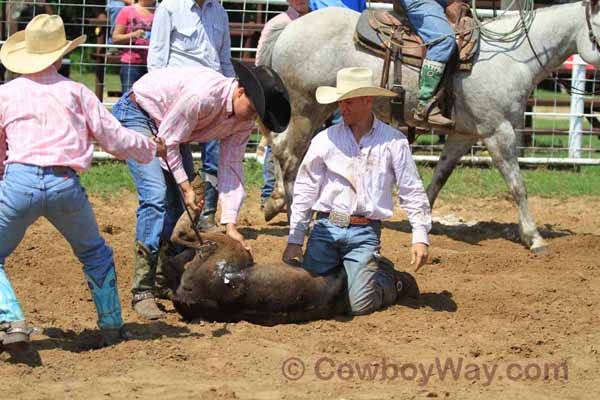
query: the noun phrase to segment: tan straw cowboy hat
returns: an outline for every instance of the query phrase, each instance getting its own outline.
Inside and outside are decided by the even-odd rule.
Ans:
[[[61,17],[56,15],[41,14],[34,17],[27,25],[25,30],[19,31],[9,37],[0,50],[0,60],[6,68],[16,73],[29,74],[42,71],[71,51],[86,40],[86,35],[80,36],[74,40],[68,41],[65,34],[64,25]]]
[[[316,95],[317,102],[321,104],[330,104],[338,101],[357,97],[370,96],[396,97],[396,93],[386,89],[379,87],[373,85],[373,74],[370,68],[356,67],[342,69],[337,72],[336,87],[321,86],[317,88]]]

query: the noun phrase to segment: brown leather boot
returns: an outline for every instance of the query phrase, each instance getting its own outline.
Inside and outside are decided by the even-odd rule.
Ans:
[[[433,105],[428,115],[427,113],[427,106],[418,105],[416,109],[413,110],[413,116],[416,121],[422,124],[427,124],[432,126],[447,127],[451,127],[454,125],[454,121],[444,116],[441,111],[437,105]]]
[[[142,292],[133,294],[132,299],[132,307],[142,318],[150,320],[162,319],[166,315],[157,307],[154,295],[151,290],[146,292]]]
[[[29,348],[30,336],[33,331],[24,320],[20,321],[14,321],[3,323],[0,328],[1,332],[0,333],[0,347],[10,353],[17,353],[25,351]]]

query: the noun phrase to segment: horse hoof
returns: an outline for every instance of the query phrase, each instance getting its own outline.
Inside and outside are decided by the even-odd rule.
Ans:
[[[285,206],[285,202],[283,201],[275,201],[271,199],[269,199],[265,204],[264,209],[264,213],[265,221],[268,222],[278,215],[279,213],[283,212]]]
[[[547,245],[541,245],[543,246],[533,247],[531,248],[531,252],[535,254],[548,254],[550,251],[550,247]]]

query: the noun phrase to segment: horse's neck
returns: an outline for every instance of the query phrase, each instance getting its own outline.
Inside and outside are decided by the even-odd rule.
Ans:
[[[568,56],[577,52],[577,36],[581,29],[586,29],[585,18],[585,9],[580,2],[551,7],[536,11],[535,17],[529,31],[530,44],[527,38],[523,38],[515,47],[509,51],[511,57],[527,65],[532,73],[534,82],[541,81],[551,71],[557,68],[565,61]],[[511,17],[496,22],[487,26],[491,29],[502,32],[515,25],[515,17]],[[534,54],[533,49],[537,55],[539,62]]]

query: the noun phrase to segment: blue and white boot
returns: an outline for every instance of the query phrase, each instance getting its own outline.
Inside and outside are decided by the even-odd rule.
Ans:
[[[121,306],[117,289],[117,281],[114,266],[112,263],[108,267],[92,268],[84,267],[84,271],[88,285],[91,291],[93,300],[95,304],[98,317],[97,323],[103,335],[103,339],[102,346],[110,345],[126,338],[124,333],[121,312]]]

